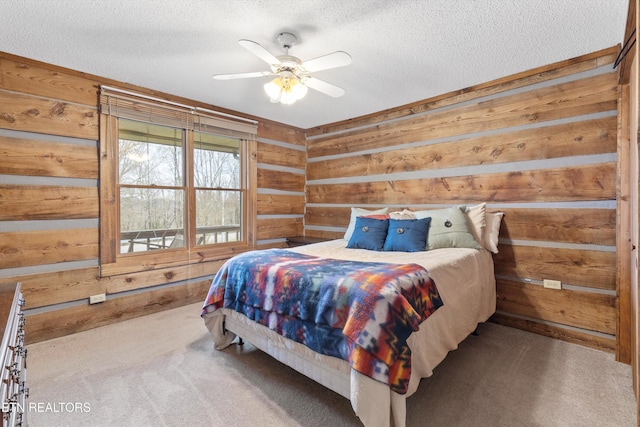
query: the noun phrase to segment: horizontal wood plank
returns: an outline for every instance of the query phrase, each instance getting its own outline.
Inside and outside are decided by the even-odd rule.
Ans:
[[[94,259],[98,257],[98,228],[85,228],[83,229],[53,230],[14,232],[6,232],[0,233],[0,268],[14,268],[74,261]]]
[[[105,293],[105,284],[99,280],[99,267],[91,267],[64,271],[58,271],[0,278],[0,284],[20,282],[27,309],[69,302],[88,298],[92,295]]]
[[[265,243],[261,243],[256,245],[256,250],[261,250],[278,248],[279,249],[284,248],[288,248],[289,247],[285,239],[281,241]]]
[[[108,295],[126,291],[138,290],[159,285],[165,285],[214,275],[226,259],[216,261],[120,275],[109,277],[100,277],[98,267],[15,276],[0,278],[0,284],[21,282],[23,294],[29,309],[38,307],[75,301],[88,298],[92,295],[103,293]]]
[[[507,326],[516,328],[561,340],[612,353],[615,351],[616,341],[614,336],[608,337],[575,330],[562,327],[561,325],[552,325],[511,316],[507,313],[496,313],[489,319],[493,322]]]
[[[284,238],[290,236],[297,236],[303,234],[303,222],[302,218],[270,218],[266,219],[257,219],[257,240],[264,240],[280,238]]]
[[[542,286],[500,279],[497,283],[497,310],[532,318],[608,334],[614,335],[616,330],[616,296],[612,295],[563,289],[559,290],[547,289]]]
[[[320,238],[332,240],[335,239],[343,239],[344,235],[344,232],[340,232],[321,230],[305,229],[305,236]]]
[[[87,304],[54,310],[26,316],[25,333],[27,344],[43,341],[126,320],[198,302],[203,302],[210,285],[210,280],[198,281],[126,296],[115,298],[102,303],[91,305]]]
[[[616,153],[617,117],[611,117],[582,122],[576,122],[540,128],[522,130],[493,135],[381,152],[366,154],[357,157],[347,156],[334,159],[311,162],[307,165],[307,179],[311,180],[357,176],[363,176],[491,164],[497,164],[518,161],[537,160],[582,155]]]
[[[305,187],[305,178],[304,174],[299,174],[295,173],[258,168],[257,172],[258,188],[267,189],[275,189],[285,191],[303,192]]]
[[[257,159],[258,163],[263,163],[288,167],[304,170],[306,161],[306,152],[299,150],[283,147],[277,145],[265,143],[258,141],[257,144]]]
[[[261,138],[284,142],[301,146],[306,146],[306,138],[303,130],[284,125],[282,125],[272,122],[260,120],[258,124],[257,134],[258,138]]]
[[[57,100],[48,99],[19,94],[5,92],[0,90],[0,128],[81,138],[98,140],[98,118],[97,107],[82,106]]]
[[[315,139],[309,145],[307,149],[308,158],[362,151],[419,141],[429,140],[511,127],[600,112],[617,110],[617,79],[614,72],[601,75],[481,102],[477,104],[462,106],[394,122]]]
[[[58,70],[48,68],[0,57],[0,70],[2,70],[2,76],[0,88],[16,92],[27,93],[44,97],[93,106],[97,105],[99,88],[97,81],[68,74]]]
[[[549,169],[530,170],[501,173],[394,181],[380,181],[344,184],[307,184],[307,203],[332,203],[339,204],[347,202],[354,204],[400,204],[404,203],[417,204],[427,203],[438,204],[492,202],[539,202],[601,200],[616,200],[616,186],[615,163],[598,164]]]
[[[40,220],[98,218],[98,187],[76,187],[42,186],[0,185],[0,220]]]
[[[257,194],[257,215],[290,214],[304,214],[305,210],[305,200],[304,196],[275,194]]]
[[[439,95],[412,103],[335,123],[327,124],[306,130],[307,137],[313,137],[329,133],[339,132],[352,128],[369,126],[386,121],[410,116],[435,109],[448,106],[515,89],[583,72],[614,63],[619,52],[619,46],[613,46],[599,51],[535,68],[487,82]]]
[[[116,276],[104,277],[100,279],[104,288],[104,293],[111,294],[133,290],[138,290],[158,285],[167,285],[188,280],[198,280],[206,276],[213,276],[227,260],[226,258],[219,260],[211,261],[189,265],[184,265],[146,271],[142,272],[128,273]],[[209,277],[207,280],[212,281]]]
[[[612,209],[592,209],[558,208],[554,209],[538,208],[527,209],[509,208],[505,209],[487,208],[488,212],[499,211],[504,213],[500,231],[500,237],[515,240],[523,240],[602,245],[615,245],[616,239],[616,211]],[[305,225],[310,226],[335,227],[347,227],[350,219],[350,207],[307,206],[305,216]],[[395,207],[391,210],[402,210],[402,207]],[[408,208],[412,210],[419,210],[414,208]]]
[[[540,280],[547,279],[558,280],[565,284],[577,285],[596,289],[615,290],[616,283],[615,252],[609,252],[536,246],[520,246],[504,244],[500,244],[499,253],[494,256],[496,275]]]
[[[500,230],[500,237],[513,240],[527,240],[615,246],[616,242],[616,209],[591,209],[587,208],[573,209],[564,208],[550,209],[541,208],[525,209],[509,208],[498,210],[505,213]]]
[[[70,144],[0,136],[0,174],[78,178],[98,179],[98,151],[96,146],[88,146],[76,144]]]

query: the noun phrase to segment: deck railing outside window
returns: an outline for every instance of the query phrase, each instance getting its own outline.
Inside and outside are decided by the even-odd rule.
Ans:
[[[125,253],[140,252],[159,249],[167,249],[184,247],[184,238],[182,229],[159,229],[155,230],[142,230],[125,232],[121,232],[121,253]],[[224,225],[226,226],[206,227],[199,227],[196,231],[196,244],[200,245],[222,243],[239,241],[241,238],[241,230],[240,225]]]

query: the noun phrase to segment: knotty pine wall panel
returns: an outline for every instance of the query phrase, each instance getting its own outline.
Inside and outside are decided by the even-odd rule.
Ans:
[[[98,163],[97,148],[84,145],[6,137],[0,136],[0,173],[36,176],[97,179]]]
[[[615,73],[608,73],[565,83],[518,93],[495,99],[447,109],[423,115],[363,129],[347,132],[342,135],[317,137],[308,149],[308,158],[331,155],[351,153],[413,142],[456,136],[467,135],[483,131],[502,129],[584,115],[597,112],[615,110],[617,101],[617,78]]]
[[[336,176],[358,176],[402,172],[421,171],[428,165],[430,170],[461,167],[469,163],[468,157],[472,156],[477,164],[483,165],[565,157],[577,151],[587,154],[600,154],[615,151],[617,122],[615,116],[538,128],[521,130],[488,136],[483,136],[440,143],[367,154],[362,156],[362,161],[354,163],[350,157],[333,158],[309,163],[307,177],[310,180],[324,179]]]
[[[2,195],[0,215],[0,220],[31,220],[97,218],[98,214],[98,192],[96,187],[73,187],[40,185],[6,185],[0,184],[0,191]]]
[[[616,350],[617,325],[616,236],[618,93],[617,74],[611,67],[615,48],[551,65],[414,104],[307,131],[307,166],[305,235],[341,239],[349,220],[350,207],[424,209],[487,202],[487,211],[505,213],[500,233],[499,253],[494,256],[498,298],[494,321],[601,349]],[[561,280],[562,291],[542,287],[543,279]]]
[[[117,87],[192,105],[192,101],[0,52],[0,215],[0,283],[20,281],[27,304],[26,342],[35,342],[198,301],[203,301],[210,281],[225,259],[202,259],[190,265],[173,265],[169,256],[164,267],[148,271],[101,277],[98,261],[99,235],[99,152],[98,92],[101,84]],[[302,233],[306,153],[304,132],[284,125],[260,121],[258,125],[258,141],[257,159],[261,186],[258,190],[257,218],[259,246],[285,246],[285,236]],[[100,293],[108,295],[105,303],[89,306],[88,297]],[[202,107],[217,110],[214,106],[198,105]]]
[[[258,181],[257,196],[257,248],[286,247],[286,237],[302,235],[305,207],[306,159],[305,132],[289,129],[270,123],[263,126],[259,124],[258,129],[258,166],[257,177]]]

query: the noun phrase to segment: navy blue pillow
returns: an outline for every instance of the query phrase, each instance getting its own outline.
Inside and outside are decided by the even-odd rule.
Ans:
[[[366,249],[378,251],[382,251],[385,243],[389,221],[388,219],[378,219],[362,217],[357,217],[354,231],[347,244],[347,248],[353,248]]]
[[[396,251],[411,252],[426,251],[427,238],[431,220],[431,217],[420,219],[406,219],[402,220],[390,219],[388,231],[384,247],[384,251]]]

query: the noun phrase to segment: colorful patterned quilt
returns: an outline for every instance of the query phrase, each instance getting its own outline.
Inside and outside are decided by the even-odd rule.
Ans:
[[[271,249],[244,253],[227,261],[214,278],[203,307],[202,315],[223,307],[233,309],[286,337],[303,344],[319,353],[347,360],[356,371],[389,385],[391,389],[401,394],[406,393],[411,370],[411,352],[406,341],[410,334],[418,329],[421,322],[443,305],[435,284],[424,267],[414,264],[371,263],[320,258],[281,249]]]

